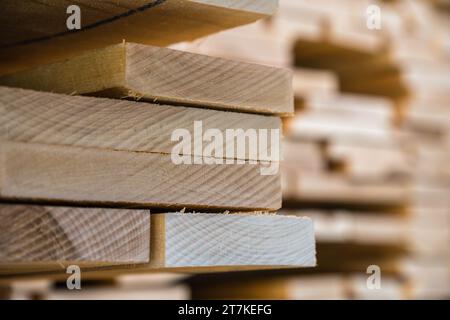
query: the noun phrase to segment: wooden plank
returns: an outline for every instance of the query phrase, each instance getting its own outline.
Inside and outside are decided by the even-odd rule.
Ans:
[[[306,139],[315,139],[321,141],[332,141],[336,139],[341,139],[357,143],[390,144],[397,137],[402,135],[392,127],[394,115],[392,102],[386,99],[350,94],[315,94],[304,98],[296,99],[295,103],[296,111],[296,115],[287,122],[285,132],[290,136]]]
[[[158,213],[151,216],[150,262],[146,263],[122,265],[118,266],[108,265],[92,267],[82,267],[83,280],[110,278],[121,274],[159,272],[163,271],[174,272],[201,272],[251,270],[293,267],[315,267],[315,246],[313,228],[311,220],[304,218],[279,216],[271,214],[253,213],[218,214],[182,213]],[[14,280],[30,278],[45,278],[64,279],[68,276],[65,272],[66,264],[62,263],[58,268],[52,268],[30,269],[0,270],[0,283],[8,283]]]
[[[4,199],[51,201],[116,205],[130,204],[148,207],[196,207],[256,210],[275,210],[281,207],[280,174],[262,175],[260,170],[265,164],[175,164],[169,155],[165,154],[103,150],[95,148],[85,148],[23,143],[1,142],[0,147],[0,197]]]
[[[66,262],[86,267],[90,266],[141,263],[149,262],[150,256],[150,212],[142,210],[58,207],[27,205],[0,204],[0,269],[3,273],[7,270],[16,270],[24,267],[37,269],[58,267],[60,262]]]
[[[107,149],[113,150],[146,152],[170,154],[180,142],[177,137],[173,142],[172,135],[176,129],[186,129],[189,133],[192,145],[188,150],[180,150],[180,154],[187,155],[203,156],[204,147],[210,142],[203,141],[204,133],[211,129],[222,132],[222,142],[215,141],[221,146],[212,155],[222,159],[268,160],[280,151],[272,147],[272,140],[268,136],[273,132],[282,128],[278,117],[218,111],[198,108],[193,108],[107,99],[71,96],[4,87],[0,87],[0,139],[19,142]],[[258,151],[252,156],[250,142],[245,140],[247,132],[254,131],[257,135],[260,129],[267,129],[267,143],[258,143]],[[241,154],[234,152],[238,141],[245,141],[245,153]],[[234,129],[235,135],[226,136],[226,129]],[[204,145],[200,148],[194,148],[194,142]],[[201,132],[194,127],[196,122],[200,124]]]
[[[253,22],[274,13],[277,6],[277,0],[251,0],[239,1],[217,0],[119,0],[112,2],[104,2],[88,0],[77,1],[81,14],[81,30],[67,30],[66,21],[70,15],[66,13],[67,8],[74,4],[69,1],[54,1],[38,2],[30,0],[20,2],[8,0],[2,2],[2,17],[0,21],[0,50],[1,72],[12,71],[29,66],[53,61],[73,55],[83,51],[102,47],[120,42],[124,39],[131,41],[161,46],[182,41],[187,41],[225,29]]]
[[[284,187],[289,188],[283,190],[284,202],[302,204],[316,204],[339,206],[375,206],[398,207],[405,206],[410,199],[410,195],[408,185],[404,183],[376,182],[371,182],[355,181],[340,174],[309,174],[291,170],[290,177],[294,182],[289,184],[283,184]]]
[[[357,146],[350,143],[334,142],[328,144],[325,151],[326,155],[330,161],[343,163],[345,174],[355,179],[375,180],[379,180],[400,179],[409,177],[413,170],[414,159],[412,153],[408,153],[403,146],[399,143],[391,148],[376,147],[368,145],[366,146]]]
[[[374,244],[389,245],[408,248],[410,235],[409,230],[410,226],[406,217],[381,212],[371,211],[344,211],[346,210],[335,211],[289,210],[284,211],[280,211],[280,214],[299,216],[306,216],[312,219],[314,223],[316,238],[318,242],[322,242],[329,243],[333,242],[338,243],[358,243],[368,245]]]
[[[321,71],[313,69],[295,68],[293,75],[293,90],[296,97],[301,97],[306,98],[313,95],[335,95],[338,90],[338,81],[337,77],[333,72],[327,71]]]
[[[309,219],[294,217],[283,217],[275,215],[221,214],[197,214],[167,213],[153,216],[153,224],[159,226],[155,230],[156,235],[163,234],[165,238],[160,241],[164,255],[164,267],[215,266],[248,265],[275,266],[295,266],[310,267],[315,265],[315,253],[313,227]]]
[[[233,61],[169,49],[130,43],[125,43],[87,52],[74,58],[0,78],[0,83],[9,86],[68,94],[86,94],[118,98],[128,97],[154,102],[185,105],[259,113],[285,115],[293,113],[292,75],[289,70]]]
[[[428,214],[421,219],[410,214],[402,215],[394,215],[390,213],[379,211],[346,211],[344,210],[336,211],[286,210],[279,213],[290,215],[310,217],[314,222],[316,239],[319,244],[324,243],[346,244],[351,245],[355,243],[368,246],[377,245],[382,245],[387,247],[402,248],[410,254],[416,255],[421,254],[427,256],[433,256],[445,255],[448,245],[448,219],[443,219],[439,216],[439,212],[426,211],[421,214]]]

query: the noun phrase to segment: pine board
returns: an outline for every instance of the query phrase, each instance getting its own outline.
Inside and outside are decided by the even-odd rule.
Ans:
[[[289,70],[222,59],[170,49],[130,43],[124,43],[90,51],[71,59],[6,76],[0,78],[0,83],[8,86],[70,94],[85,94],[118,98],[127,97],[162,103],[178,104],[257,113],[285,115],[293,113],[292,75]]]
[[[403,207],[409,203],[410,199],[410,190],[407,184],[403,183],[381,182],[372,182],[356,181],[344,176],[341,174],[307,174],[294,170],[289,171],[288,180],[283,185],[283,196],[286,202],[293,204],[314,204],[334,206],[389,207]]]
[[[0,146],[0,198],[6,199],[98,204],[103,203],[110,205],[129,205],[151,207],[190,207],[238,209],[247,210],[275,210],[281,207],[280,174],[268,175],[261,175],[261,164],[183,164],[177,165],[172,162],[170,155],[164,154],[105,150],[94,148],[86,148],[24,143],[2,142]]]
[[[185,129],[189,131],[192,143],[201,142],[203,134],[210,129],[217,129],[223,134],[222,155],[214,154],[218,158],[232,158],[226,154],[231,151],[237,159],[270,160],[267,155],[272,155],[272,140],[268,139],[267,146],[259,142],[259,150],[252,156],[248,145],[243,155],[235,154],[234,147],[239,139],[244,139],[246,132],[250,129],[257,132],[261,129],[267,129],[269,134],[272,130],[281,130],[281,123],[278,117],[218,111],[206,109],[132,102],[124,100],[120,101],[111,99],[71,96],[4,87],[0,87],[0,139],[9,141],[90,148],[170,154],[179,141],[172,141],[171,136],[176,129]],[[203,148],[191,147],[188,152],[182,151],[183,155],[203,156]],[[194,121],[201,121],[203,132],[198,135],[194,129]],[[237,139],[226,136],[226,129],[236,129]],[[203,141],[203,147],[210,143]],[[237,129],[243,130],[240,134]]]

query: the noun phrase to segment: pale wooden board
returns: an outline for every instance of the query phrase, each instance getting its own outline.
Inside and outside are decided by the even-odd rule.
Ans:
[[[250,156],[250,145],[246,141],[245,155],[236,154],[234,149],[239,139],[245,139],[245,134],[249,129],[258,133],[258,129],[267,129],[267,138],[272,130],[281,130],[281,123],[277,117],[219,111],[205,109],[134,102],[56,94],[4,87],[0,87],[0,139],[21,142],[108,149],[114,150],[148,152],[171,154],[178,141],[171,141],[171,134],[178,129],[185,129],[189,131],[192,144],[201,142],[204,133],[209,129],[218,129],[223,135],[222,158],[231,158],[227,154],[234,154],[233,158],[259,160],[267,160],[272,155],[272,140],[268,139],[267,144],[259,143],[258,155]],[[191,147],[187,155],[203,156],[203,148],[211,142],[204,140],[202,149]],[[201,121],[203,132],[198,134],[194,130],[194,121]],[[236,129],[237,138],[226,136],[226,129]],[[243,130],[240,134],[237,129]],[[277,152],[275,147],[273,152]]]
[[[311,267],[315,265],[315,252],[313,226],[309,219],[294,217],[285,217],[274,215],[216,214],[195,214],[170,213],[162,215],[155,215],[154,219],[160,219],[159,224],[165,228],[164,266],[169,267],[212,266],[250,265],[263,265],[294,266]]]
[[[10,264],[54,263],[71,261],[75,264],[81,263],[92,266],[98,263],[123,264],[148,262],[150,258],[150,211],[140,210],[57,207],[27,205],[0,204],[0,269],[6,269]]]
[[[8,199],[73,202],[80,203],[105,203],[118,205],[130,204],[149,207],[196,207],[256,210],[275,210],[281,207],[280,174],[268,175],[261,175],[262,164],[183,164],[177,165],[172,162],[170,155],[163,154],[119,151],[25,143],[1,142],[0,147],[0,197]]]
[[[296,216],[307,216],[313,220],[317,242],[358,243],[369,245],[374,244],[390,245],[408,248],[410,237],[412,235],[407,217],[379,211],[357,211],[333,210],[329,211],[305,210],[282,210],[280,214]]]
[[[283,196],[286,202],[303,203],[307,204],[312,203],[317,204],[340,205],[371,206],[402,207],[408,204],[410,200],[410,190],[408,184],[398,182],[394,183],[390,182],[373,182],[355,181],[341,174],[312,174],[291,170],[289,173],[289,183],[283,183]]]
[[[299,68],[295,68],[293,74],[293,90],[296,97],[307,97],[313,95],[331,95],[335,94],[338,90],[338,82],[337,75],[330,71],[321,71],[313,69]]]
[[[9,86],[68,94],[91,94],[119,98],[128,97],[147,100],[147,101],[244,111],[248,112],[285,115],[293,113],[292,75],[289,70],[233,61],[169,49],[130,43],[126,43],[90,51],[74,58],[0,78],[0,83]]]
[[[368,145],[366,146],[357,146],[350,143],[345,143],[334,141],[327,145],[325,152],[329,160],[336,162],[342,162],[345,168],[345,173],[349,176],[357,179],[376,180],[380,180],[392,178],[402,178],[409,177],[413,173],[414,158],[413,153],[409,151],[399,142],[391,148],[376,147]]]
[[[391,212],[373,211],[348,211],[343,210],[337,211],[285,210],[287,211],[280,211],[281,214],[300,216],[306,216],[312,219],[314,223],[316,238],[318,243],[355,243],[367,245],[382,245],[402,248],[410,254],[428,256],[445,256],[449,241],[449,237],[448,218],[441,217],[439,212],[425,211],[421,213],[424,217],[420,218],[417,214],[413,215],[409,213],[402,215],[396,215]]]
[[[81,30],[73,31],[67,29],[66,21],[69,16],[66,12],[67,6],[75,4],[69,1],[55,1],[37,2],[29,0],[20,2],[3,0],[2,6],[0,54],[1,68],[2,72],[15,70],[29,66],[53,61],[73,55],[85,50],[99,48],[111,44],[120,43],[123,39],[161,46],[177,42],[190,40],[225,29],[253,22],[274,13],[277,6],[277,0],[252,0],[238,1],[216,0],[143,0],[104,2],[88,0],[76,1],[81,10]]]
[[[381,98],[370,97],[362,95],[346,94],[322,94],[321,92],[305,97],[300,97],[295,101],[296,109],[296,113],[293,118],[289,118],[286,122],[285,131],[286,135],[306,139],[314,139],[330,141],[337,139],[342,139],[356,143],[365,144],[391,144],[394,139],[402,136],[400,132],[391,126],[394,118],[393,105],[389,100]]]

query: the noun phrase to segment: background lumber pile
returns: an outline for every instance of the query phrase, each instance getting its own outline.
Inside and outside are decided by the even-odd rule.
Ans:
[[[47,279],[29,280],[22,280],[11,283],[8,288],[9,299],[56,300],[89,300],[93,299],[112,300],[151,300],[170,299],[177,300],[188,299],[190,296],[188,287],[179,282],[187,276],[182,274],[156,273],[158,274],[122,275],[111,278],[106,278],[99,280],[93,280],[85,281],[82,290],[72,291],[67,290],[65,282],[55,282]]]
[[[254,21],[274,13],[277,0],[243,1],[118,1],[113,4],[88,1],[80,2],[86,28],[75,32],[64,32],[65,3],[52,3],[44,11],[44,4],[29,1],[19,4],[7,0],[1,24],[3,32],[9,31],[0,44],[0,115],[0,282],[12,297],[19,297],[13,279],[48,278],[65,283],[67,266],[76,265],[82,269],[82,280],[110,279],[125,273],[190,272],[297,267],[313,267],[315,263],[315,241],[311,219],[275,214],[281,207],[281,175],[279,171],[280,116],[293,114],[292,76],[290,70],[223,59],[147,45],[154,44],[163,46]],[[106,289],[79,296],[51,290],[47,289],[35,294],[42,298],[118,297],[127,290],[131,297],[164,297],[163,290],[116,285],[115,295],[108,296]],[[43,29],[34,28],[38,18],[49,20]],[[37,14],[28,21],[28,11]],[[14,24],[23,20],[19,28]]]
[[[439,9],[440,5],[427,1],[322,1],[280,0],[280,11],[269,20],[176,46],[192,52],[200,52],[247,61],[292,68],[294,74],[295,116],[283,119],[285,137],[283,169],[283,214],[309,216],[314,220],[317,238],[318,266],[313,272],[293,270],[248,277],[254,280],[246,287],[237,274],[220,276],[204,281],[200,275],[192,280],[193,297],[221,296],[212,289],[216,285],[224,289],[224,296],[237,296],[242,292],[245,297],[314,298],[315,287],[321,298],[450,298],[449,245],[450,206],[449,199],[450,186],[448,177],[450,88],[448,38],[448,13]],[[369,290],[366,286],[366,268],[371,265],[380,266],[382,274],[382,290]],[[381,9],[381,30],[371,30],[366,26],[368,6],[374,4]],[[296,284],[300,288],[303,282],[306,288],[304,296],[291,293]],[[321,290],[321,283],[333,283],[331,290]],[[273,284],[262,284],[269,276],[273,277]]]

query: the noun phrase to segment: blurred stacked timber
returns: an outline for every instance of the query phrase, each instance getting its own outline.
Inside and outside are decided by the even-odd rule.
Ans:
[[[345,45],[332,38],[324,46],[316,41],[308,40],[296,43],[295,50],[296,64],[304,68],[325,69],[330,70],[338,76],[340,91],[356,94],[365,94],[388,98],[395,104],[394,123],[402,135],[400,144],[393,151],[399,151],[403,145],[408,160],[397,162],[405,167],[411,189],[403,220],[398,226],[399,233],[406,244],[409,252],[408,258],[397,266],[399,274],[405,276],[408,284],[406,298],[444,298],[450,295],[450,280],[447,268],[448,262],[449,225],[450,209],[448,198],[450,187],[446,165],[450,152],[448,148],[448,113],[450,102],[448,91],[450,87],[449,59],[445,55],[441,43],[449,27],[442,24],[446,19],[433,9],[430,3],[423,1],[397,1],[391,4],[380,4],[383,20],[383,26],[378,38],[388,40],[385,44],[361,52]],[[370,124],[375,123],[374,117],[370,117]],[[353,19],[348,17],[348,21],[358,21],[357,17]],[[375,160],[375,155],[365,159]],[[389,157],[384,154],[383,161]]]
[[[395,291],[395,298],[441,298],[450,296],[448,265],[449,222],[448,183],[448,146],[449,74],[448,17],[426,1],[397,1],[385,2],[352,0],[338,1],[322,0],[318,1],[281,0],[279,12],[270,21],[223,32],[188,44],[177,44],[178,48],[246,61],[293,68],[296,116],[284,119],[283,204],[283,214],[313,217],[317,234],[318,267],[313,271],[333,277],[342,289],[329,291],[329,297],[376,298],[392,298]],[[235,275],[223,275],[223,280],[205,281],[199,276],[192,280],[193,297],[221,296],[219,288],[226,290],[225,296],[238,296],[245,291],[246,297],[288,298],[296,295],[277,295],[279,288],[290,288],[291,282],[304,283],[313,293],[312,287],[320,288],[320,274],[310,283],[304,271],[290,271],[279,273],[265,273],[247,286]],[[387,278],[389,293],[365,288],[366,270],[369,265],[380,265],[383,281]],[[366,27],[368,6],[373,4],[381,8],[382,30],[370,30]],[[321,298],[327,298],[327,290],[319,291]],[[358,279],[351,281],[358,289],[342,279]]]
[[[25,4],[7,3],[8,14],[0,22],[3,31],[11,29],[22,42],[10,43],[6,39],[0,55],[8,58],[1,67],[0,119],[0,282],[7,284],[13,279],[51,277],[59,281],[67,278],[65,267],[75,264],[82,268],[82,280],[106,278],[128,272],[237,270],[294,266],[305,267],[315,266],[315,247],[312,223],[308,218],[287,217],[275,214],[281,206],[281,184],[277,140],[271,132],[281,130],[280,115],[290,115],[294,110],[290,70],[239,62],[135,43],[121,42],[124,38],[161,45],[193,38],[222,29],[256,20],[273,12],[277,1],[165,1],[159,2],[137,1],[113,4],[84,1],[80,4],[86,27],[79,32],[54,34],[66,15],[60,16],[59,4],[44,11],[40,5],[30,1]],[[25,20],[29,11],[49,20],[48,29],[34,35],[33,21],[15,30],[10,23]],[[246,140],[251,130],[265,132],[270,136],[258,146],[250,146]],[[6,74],[10,70],[36,64],[33,68]],[[237,134],[229,136],[225,132],[234,129]],[[222,22],[207,23],[216,19],[219,14]],[[206,139],[205,132],[215,132]],[[65,51],[56,49],[65,45]],[[242,141],[248,144],[239,148]]]
[[[17,300],[93,300],[97,299],[104,300],[176,300],[189,299],[189,290],[187,286],[179,282],[187,276],[182,274],[157,273],[157,274],[121,275],[112,278],[83,281],[80,290],[67,290],[66,282],[58,282],[47,279],[27,280],[16,281],[3,288],[9,292],[7,298]]]

